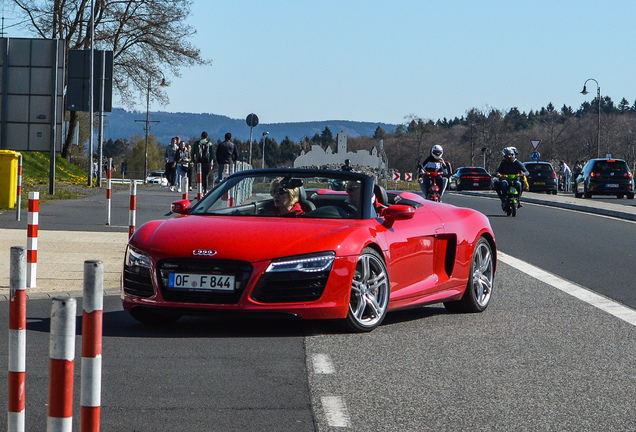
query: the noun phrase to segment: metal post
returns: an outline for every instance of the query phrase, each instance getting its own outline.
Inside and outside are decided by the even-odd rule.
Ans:
[[[76,298],[65,298],[54,298],[51,310],[50,339],[49,350],[50,365],[49,374],[49,394],[47,432],[60,431],[72,431],[73,382],[75,349],[75,334]]]
[[[18,159],[18,176],[17,180],[16,203],[16,220],[19,221],[21,220],[21,205],[22,183],[22,171],[23,159],[22,154],[19,154]]]
[[[89,89],[89,167],[88,186],[93,187],[93,149],[94,151],[93,143],[94,127],[93,123],[94,117],[94,0],[91,0],[90,15],[91,13],[90,22],[90,61],[89,59],[90,66]]]
[[[24,247],[12,246],[10,252],[10,294],[9,327],[8,366],[9,371],[8,394],[8,432],[23,432],[25,428],[25,400],[26,342],[26,251]]]
[[[84,262],[83,310],[82,323],[81,394],[80,431],[100,431],[102,352],[103,301],[103,262],[99,260],[89,260]]]
[[[105,84],[106,52],[100,50],[102,63],[101,69],[100,84],[100,94],[99,117],[99,130],[98,135],[99,159],[98,182],[98,187],[102,187],[103,154],[103,139],[104,117],[104,94],[105,90],[104,88]]]
[[[150,99],[151,83],[151,79],[149,76],[148,80],[147,99],[146,121],[145,134],[145,146],[144,169],[144,173],[143,182],[145,183],[147,178],[148,154],[149,129],[149,105]]]

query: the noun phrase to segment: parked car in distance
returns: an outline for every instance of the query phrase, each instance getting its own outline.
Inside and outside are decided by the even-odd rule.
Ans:
[[[162,186],[167,186],[168,184],[167,178],[166,178],[164,170],[157,170],[149,173],[148,177],[146,179],[146,183],[149,184],[156,184]]]
[[[620,159],[614,159],[602,158],[589,160],[583,167],[583,172],[577,177],[576,182],[575,197],[579,198],[583,196],[590,198],[594,195],[616,195],[620,200],[626,196],[629,200],[634,198],[634,178],[626,162]]]
[[[527,179],[530,192],[544,192],[555,195],[557,194],[558,184],[557,175],[552,165],[547,162],[526,162],[524,165],[530,174]]]
[[[460,167],[450,178],[450,188],[453,188],[458,191],[465,190],[487,190],[492,188],[492,181],[491,176],[485,168],[471,166],[473,167]]]

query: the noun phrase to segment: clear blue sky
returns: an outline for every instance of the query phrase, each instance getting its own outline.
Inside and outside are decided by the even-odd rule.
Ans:
[[[636,59],[636,0],[527,1],[507,0],[319,0],[222,1],[216,0],[195,0],[190,22],[198,31],[191,41],[200,48],[203,56],[213,61],[212,66],[184,69],[181,77],[170,77],[170,105],[153,105],[150,109],[177,112],[206,112],[242,119],[254,111],[263,123],[332,120],[349,120],[394,123],[403,123],[408,115],[432,119],[461,117],[471,108],[507,110],[515,106],[524,111],[539,109],[552,102],[558,110],[565,104],[576,110],[585,101],[590,101],[596,96],[596,85],[590,81],[587,96],[579,94],[586,79],[593,78],[599,82],[603,96],[609,95],[617,104],[624,96],[632,105],[636,99],[634,71]],[[145,97],[136,108],[145,111]]]

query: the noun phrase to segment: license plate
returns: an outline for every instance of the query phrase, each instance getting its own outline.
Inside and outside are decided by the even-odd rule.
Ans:
[[[606,187],[611,188],[617,188],[620,186],[617,184],[606,184]]]
[[[168,285],[170,288],[181,289],[215,290],[228,291],[233,291],[235,286],[235,277],[232,275],[209,275],[191,274],[171,273],[169,276]]]
[[[474,182],[473,185],[474,186],[478,187],[479,186],[479,182]]]
[[[535,182],[535,185],[544,185],[547,183],[543,182]]]

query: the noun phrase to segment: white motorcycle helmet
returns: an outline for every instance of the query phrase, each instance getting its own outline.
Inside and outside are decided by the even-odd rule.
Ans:
[[[442,157],[443,153],[443,149],[442,146],[438,145],[434,145],[431,149],[431,155],[437,160],[438,160]]]
[[[512,159],[516,158],[515,157],[515,152],[513,148],[514,147],[507,147],[502,150],[503,157],[512,156]]]

